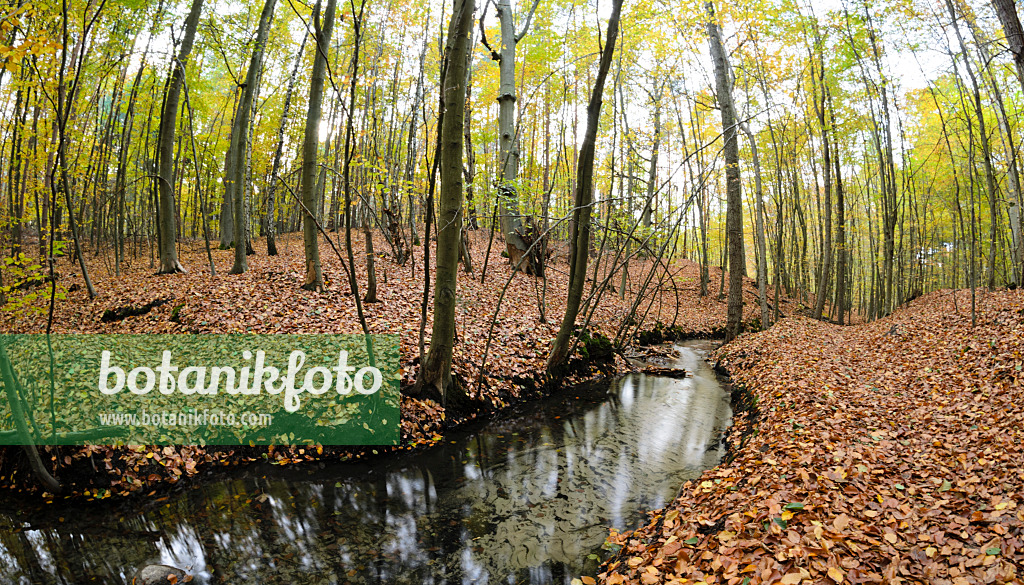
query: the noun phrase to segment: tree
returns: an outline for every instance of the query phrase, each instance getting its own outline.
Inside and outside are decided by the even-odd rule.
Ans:
[[[590,250],[590,236],[593,199],[593,182],[595,147],[606,79],[614,52],[618,33],[622,0],[613,0],[612,9],[598,71],[587,109],[587,125],[580,151],[577,167],[577,179],[574,206],[572,212],[573,220],[570,232],[570,279],[565,313],[549,354],[546,367],[549,376],[559,377],[564,374],[569,356],[570,341],[575,330],[575,322],[581,305],[583,289],[587,276],[587,266]]]
[[[1024,32],[1016,8],[1016,0],[992,0],[992,4],[1002,25],[1011,54],[1012,54],[1019,82],[1024,86]]]
[[[246,256],[248,245],[247,223],[245,219],[246,165],[251,116],[260,73],[263,63],[263,56],[272,17],[277,0],[266,0],[261,15],[250,62],[238,107],[233,135],[234,150],[233,154],[235,158],[231,167],[233,175],[225,178],[232,187],[232,199],[234,219],[234,236],[235,248],[234,263],[230,274],[240,274],[248,271]]]
[[[501,29],[501,42],[500,51],[491,50],[491,58],[499,63],[500,83],[497,100],[499,104],[499,115],[498,120],[500,149],[498,154],[500,178],[499,191],[500,223],[510,261],[513,266],[521,265],[519,261],[528,248],[523,236],[523,227],[519,212],[515,183],[518,177],[520,153],[517,126],[515,122],[516,84],[515,62],[517,45],[527,34],[539,0],[534,0],[522,29],[516,33],[511,0],[498,0],[496,7]],[[543,265],[541,258],[537,253],[524,268],[538,275],[542,275]],[[484,35],[483,42],[488,44]]]
[[[945,4],[950,14],[952,26],[963,56],[964,64],[971,86],[975,111],[979,128],[979,137],[981,142],[987,191],[990,209],[989,257],[986,272],[986,284],[991,291],[995,286],[995,274],[998,216],[995,174],[992,161],[992,155],[978,80],[974,72],[967,47],[959,28],[957,15],[951,0],[946,0]]]
[[[474,0],[456,0],[448,32],[448,43],[442,87],[444,104],[443,119],[438,130],[440,134],[440,183],[435,284],[434,289],[433,321],[429,351],[421,367],[417,381],[419,391],[438,398],[443,406],[461,408],[468,399],[465,390],[452,375],[451,369],[455,335],[455,313],[457,274],[463,215],[463,132],[467,62],[474,9]]]
[[[313,216],[320,208],[320,194],[317,188],[317,156],[319,148],[319,129],[328,49],[334,22],[336,7],[336,0],[328,0],[325,12],[321,21],[321,0],[318,0],[313,10],[312,19],[314,28],[315,52],[311,80],[309,101],[303,146],[301,181],[301,199],[306,211],[303,215],[303,235],[305,258],[305,276],[302,288],[308,290],[323,291],[323,280],[318,241],[317,218]]]
[[[186,65],[192,49],[201,11],[203,0],[193,0],[190,12],[185,22],[185,28],[178,56],[172,60],[170,72],[165,88],[164,99],[159,129],[157,161],[157,186],[159,193],[158,233],[160,266],[157,274],[171,274],[185,271],[178,260],[176,244],[177,228],[177,213],[174,190],[173,155],[178,107],[181,89],[184,79]]]
[[[720,110],[723,129],[727,209],[726,226],[728,246],[729,287],[727,305],[726,342],[730,341],[739,335],[742,324],[742,290],[745,261],[743,246],[741,180],[739,166],[737,121],[732,97],[728,58],[721,39],[721,27],[716,18],[713,2],[707,1],[705,7],[708,17],[707,30],[711,54],[715,69],[716,95]]]
[[[767,269],[766,242],[761,166],[755,137],[745,122],[739,126],[747,136],[751,146],[751,156],[755,174],[755,215],[757,258],[757,275],[758,295],[761,319],[761,329],[767,329],[770,324],[770,319],[767,301]]]
[[[293,92],[308,37],[304,34],[302,43],[296,55],[295,62],[289,80],[285,95],[282,115],[279,125],[270,178],[266,204],[265,231],[267,242],[267,256],[276,256],[278,252],[276,242],[276,189],[279,171],[281,167],[285,136],[290,111]]]
[[[832,233],[832,173],[831,148],[829,135],[831,131],[827,118],[828,112],[826,106],[829,90],[827,85],[824,58],[824,49],[817,23],[815,21],[815,48],[817,52],[816,67],[815,58],[808,47],[811,70],[812,100],[821,133],[822,162],[824,179],[824,211],[822,257],[820,264],[815,299],[813,318],[821,320],[831,278],[833,256]]]

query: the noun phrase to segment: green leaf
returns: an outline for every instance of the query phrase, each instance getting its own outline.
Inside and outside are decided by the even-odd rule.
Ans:
[[[894,487],[899,490],[904,490],[905,488],[905,486],[901,484],[895,484]]]
[[[773,518],[773,521],[782,528],[785,529],[789,526],[788,525],[787,521],[782,519],[783,518],[776,517],[778,518]]]
[[[592,553],[588,555],[587,558],[591,560],[597,560],[599,559],[598,555]]]
[[[1001,551],[1001,549],[997,547],[993,547],[986,550],[986,554],[989,555],[999,555]]]
[[[695,545],[699,542],[699,538],[697,537],[692,537],[690,538],[685,540],[684,543],[690,545]]]
[[[944,480],[938,490],[940,492],[945,492],[950,490],[952,486],[951,485],[951,484],[948,480]]]
[[[802,503],[793,502],[791,503],[787,503],[784,507],[785,510],[801,511],[805,509],[805,505]]]

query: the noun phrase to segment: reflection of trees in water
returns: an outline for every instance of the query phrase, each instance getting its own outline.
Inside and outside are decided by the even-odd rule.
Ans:
[[[669,380],[630,376],[609,401],[571,400],[529,412],[516,420],[487,425],[484,431],[421,453],[374,466],[344,468],[351,476],[338,482],[338,470],[313,480],[247,479],[214,482],[118,520],[109,513],[89,508],[44,528],[15,532],[0,515],[0,582],[60,582],[60,574],[71,584],[98,577],[99,582],[123,583],[135,568],[152,561],[193,568],[200,582],[323,583],[447,583],[467,580],[567,582],[604,538],[610,525],[621,529],[636,522],[644,510],[663,506],[682,482],[713,463],[706,452],[729,415],[723,391],[705,377]]]

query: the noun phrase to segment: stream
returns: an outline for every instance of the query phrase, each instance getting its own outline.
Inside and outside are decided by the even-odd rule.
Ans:
[[[199,584],[238,583],[331,585],[349,583],[441,584],[464,583],[565,583],[582,574],[593,574],[608,553],[601,548],[610,528],[628,530],[643,522],[646,510],[661,508],[674,498],[681,484],[717,464],[724,452],[719,436],[730,420],[729,396],[702,357],[717,344],[706,340],[678,343],[679,357],[672,365],[695,373],[694,377],[679,379],[630,374],[602,387],[568,389],[493,420],[457,429],[432,448],[366,462],[282,467],[263,465],[198,478],[190,488],[161,499],[137,498],[127,504],[57,504],[38,510],[16,510],[0,501],[0,584],[129,584],[138,567],[160,562],[187,570]]]

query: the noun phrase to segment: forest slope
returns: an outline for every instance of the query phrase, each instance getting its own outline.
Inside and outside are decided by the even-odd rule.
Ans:
[[[611,540],[625,547],[601,576],[604,583],[642,582],[773,583],[925,583],[937,585],[1020,582],[1024,560],[1024,359],[1024,291],[979,292],[978,326],[971,327],[969,290],[954,295],[948,290],[931,293],[884,319],[866,325],[845,328],[801,318],[783,320],[767,332],[744,336],[718,352],[721,361],[757,407],[738,416],[731,432],[734,458],[684,486],[673,506],[653,514],[649,524],[632,534],[613,534]]]

